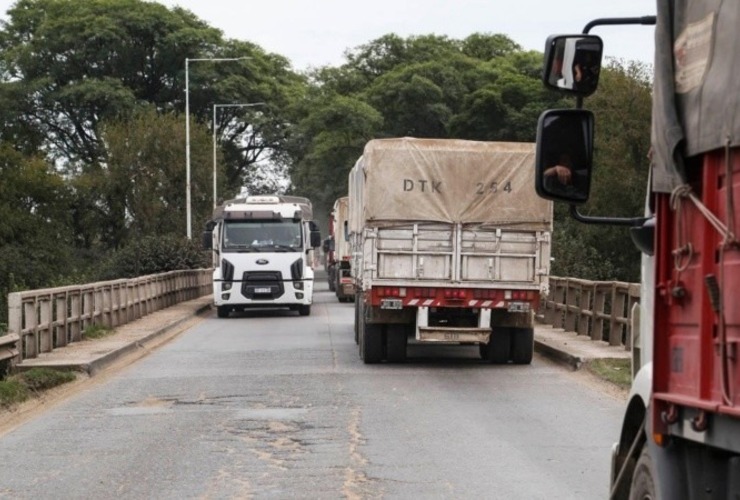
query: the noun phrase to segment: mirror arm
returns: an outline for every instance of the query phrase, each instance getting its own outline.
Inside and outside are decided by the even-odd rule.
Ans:
[[[632,24],[647,25],[656,25],[656,16],[642,16],[640,17],[605,18],[596,19],[587,23],[583,30],[583,34],[588,34],[593,27],[603,25],[628,25]]]
[[[619,217],[609,217],[587,216],[579,213],[576,205],[570,204],[570,214],[573,218],[582,223],[591,224],[613,225],[634,227],[637,226],[642,226],[647,219],[646,217],[625,218]]]
[[[656,16],[643,16],[641,17],[606,18],[595,19],[586,24],[582,32],[584,34],[588,34],[593,27],[605,25],[629,25],[633,24],[646,25],[655,25],[657,20]],[[576,101],[576,109],[582,109],[583,105],[583,96],[577,96]]]

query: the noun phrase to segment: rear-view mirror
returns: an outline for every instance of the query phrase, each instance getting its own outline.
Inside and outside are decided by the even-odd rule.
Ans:
[[[590,111],[582,109],[558,109],[544,111],[538,120],[537,137],[535,188],[538,195],[546,199],[564,201],[574,204],[584,204],[589,198],[592,165],[594,126],[594,116]]]
[[[549,37],[546,43],[544,61],[543,82],[547,87],[560,90],[567,93],[583,97],[590,95],[597,89],[600,72],[603,47],[602,39],[595,35],[577,34],[579,35],[554,35]]]
[[[313,248],[317,248],[321,246],[321,235],[319,231],[317,230],[311,230],[310,233],[310,247]]]

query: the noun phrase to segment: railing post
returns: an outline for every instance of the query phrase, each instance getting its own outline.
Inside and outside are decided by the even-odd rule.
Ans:
[[[580,289],[580,299],[578,305],[579,310],[576,331],[578,335],[589,335],[590,333],[589,329],[590,321],[589,323],[590,315],[587,313],[590,311],[591,299],[593,291],[593,285],[589,286],[584,283]]]
[[[625,305],[625,294],[620,292],[619,285],[615,282],[612,286],[612,297],[610,321],[609,344],[615,346],[624,344],[622,335],[623,331],[622,323],[618,321],[618,318],[625,318],[626,316],[624,311]]]
[[[593,323],[591,340],[604,340],[604,313],[606,297],[603,286],[595,285],[594,300],[592,313]]]
[[[13,334],[17,334],[19,338],[17,342],[17,349],[18,353],[16,357],[11,361],[11,365],[16,364],[22,359],[24,342],[22,333],[23,327],[23,314],[21,293],[16,292],[8,294],[8,333]]]

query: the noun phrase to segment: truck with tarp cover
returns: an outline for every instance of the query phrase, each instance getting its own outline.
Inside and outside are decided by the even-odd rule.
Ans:
[[[340,302],[354,301],[354,285],[351,275],[351,252],[349,242],[348,222],[349,210],[349,196],[344,196],[336,200],[329,218],[330,230],[332,237],[333,246],[328,263],[327,273],[330,286],[330,290],[334,291]]]
[[[364,363],[405,361],[408,343],[478,344],[482,358],[494,363],[530,364],[533,353],[533,316],[542,294],[548,293],[553,204],[538,197],[533,187],[534,144],[472,141],[452,139],[402,138],[370,140],[349,175],[349,217],[348,228],[352,258],[351,270],[355,288],[355,337]]]
[[[588,23],[581,34],[551,36],[546,43],[543,83],[549,87],[560,67],[556,47],[573,48],[572,61],[591,61],[590,75],[599,76],[601,39],[589,31],[599,25],[638,24],[655,26],[650,172],[644,214],[635,218],[583,215],[576,207],[588,199],[593,166],[594,114],[583,108],[583,99],[596,90],[598,78],[564,86],[560,90],[577,96],[577,109],[544,111],[538,126],[538,158],[536,162],[536,189],[545,199],[569,201],[574,218],[586,223],[613,224],[629,227],[633,241],[642,254],[641,300],[632,323],[640,326],[631,342],[633,353],[633,380],[617,441],[612,449],[611,499],[740,499],[740,270],[740,29],[740,2],[712,0],[658,0],[656,16],[598,19]],[[587,159],[578,167],[582,181],[572,190],[558,188],[546,178],[553,167],[547,164],[545,150],[566,144],[561,137],[566,128],[577,141],[569,141],[565,156]],[[559,132],[550,128],[557,123],[566,124]]]

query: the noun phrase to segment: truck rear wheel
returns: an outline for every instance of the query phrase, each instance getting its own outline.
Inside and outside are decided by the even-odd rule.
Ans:
[[[529,328],[513,327],[509,329],[511,333],[511,359],[514,364],[531,364],[534,348],[534,328]]]
[[[229,316],[230,312],[230,307],[228,306],[217,306],[217,316],[220,318],[226,318]]]
[[[407,349],[407,336],[406,325],[400,324],[389,324],[386,329],[385,341],[386,347],[386,360],[390,363],[402,363],[406,361]]]
[[[383,344],[382,325],[378,324],[371,324],[365,323],[360,339],[361,356],[365,364],[374,364],[382,361],[383,353]]]
[[[648,451],[648,447],[644,446],[636,465],[630,490],[629,500],[645,500],[656,499],[655,474],[655,469],[652,460]]]
[[[511,349],[511,332],[510,328],[504,327],[494,327],[491,332],[490,339],[488,344],[480,344],[480,353],[483,358],[494,364],[504,364],[508,362]]]

